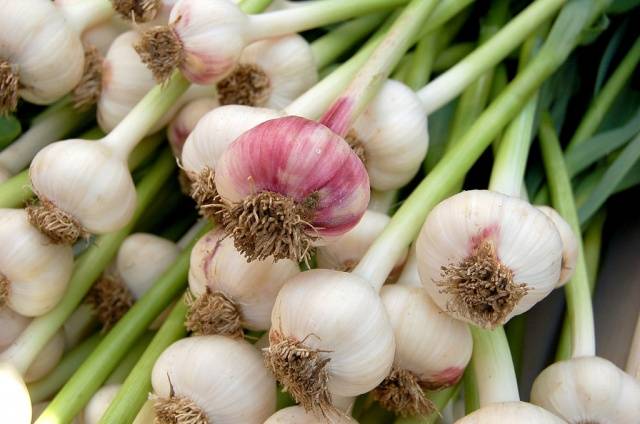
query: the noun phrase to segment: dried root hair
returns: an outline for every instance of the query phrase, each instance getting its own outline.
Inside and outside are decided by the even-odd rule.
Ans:
[[[19,77],[10,63],[4,60],[0,59],[0,116],[5,116],[16,110],[19,96]]]
[[[212,168],[206,167],[201,170],[199,174],[194,175],[190,180],[190,189],[189,194],[195,201],[199,212],[202,216],[212,220],[218,224],[224,210],[221,199],[217,191],[215,183],[215,174]]]
[[[54,244],[73,244],[80,238],[88,239],[89,233],[75,217],[59,208],[52,202],[45,198],[40,197],[40,201],[32,203],[25,208],[27,213],[29,222],[50,239]]]
[[[262,106],[266,105],[272,90],[270,79],[263,69],[254,64],[238,64],[231,73],[217,84],[218,99],[221,105],[233,105]]]
[[[0,308],[3,308],[7,303],[9,298],[10,292],[10,282],[8,278],[2,274],[0,274]]]
[[[373,392],[373,397],[385,408],[403,417],[423,415],[428,415],[438,410],[432,401],[426,397],[424,391],[426,388],[416,375],[410,371],[394,367],[391,372]]]
[[[151,398],[153,400],[155,416],[154,423],[157,424],[213,424],[209,419],[205,411],[199,407],[196,403],[189,399],[180,395],[176,395],[173,386],[169,379],[170,389],[170,394],[168,398],[152,395]]]
[[[110,0],[115,11],[124,18],[138,23],[142,23],[147,22],[155,18],[161,6],[161,0]]]
[[[213,292],[207,287],[205,293],[196,298],[190,291],[187,297],[187,302],[188,310],[185,321],[185,327],[196,335],[222,335],[234,338],[243,338],[243,331],[240,313],[233,301],[220,291]]]
[[[351,130],[344,138],[347,143],[365,166],[367,162],[366,157],[366,152],[365,145],[355,132],[355,131]]]
[[[142,61],[152,72],[155,79],[160,83],[165,82],[171,75],[173,71],[181,66],[185,56],[182,42],[171,26],[155,26],[142,33],[141,38],[134,46]]]
[[[110,329],[127,313],[134,303],[134,298],[132,294],[119,278],[107,275],[103,275],[98,281],[96,281],[86,296],[85,301],[94,311],[99,321],[102,325],[102,331],[104,332]]]
[[[103,64],[103,57],[95,46],[89,45],[85,47],[85,58],[83,75],[79,83],[74,89],[72,93],[73,106],[77,110],[85,110],[94,105],[98,102],[101,91]]]

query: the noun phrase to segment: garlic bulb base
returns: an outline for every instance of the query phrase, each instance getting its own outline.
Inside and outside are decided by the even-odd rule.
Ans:
[[[267,367],[290,395],[308,411],[312,411],[316,414],[327,417],[342,413],[332,404],[330,391],[327,384],[329,377],[326,367],[330,360],[321,357],[319,351],[305,345],[304,340],[299,341],[289,337],[284,337],[279,331],[271,330],[269,335],[270,346],[263,351]]]
[[[373,392],[373,397],[385,408],[399,415],[405,417],[430,414],[438,410],[431,400],[425,396],[423,384],[415,374],[410,371],[404,369],[394,368],[389,375]]]
[[[150,21],[154,19],[162,6],[161,0],[111,0],[114,9],[122,18],[130,20],[136,23],[142,23]]]
[[[139,55],[141,60],[151,71],[157,82],[161,83],[167,80],[175,69],[181,65],[185,59],[185,55],[182,44],[179,38],[172,28],[167,26],[156,26],[147,30],[142,34],[141,39],[133,46]]]
[[[210,219],[215,222],[219,222],[223,209],[220,205],[220,198],[216,189],[215,182],[215,172],[209,167],[204,167],[199,173],[187,178],[190,180],[189,189],[189,194],[196,203],[199,213],[204,217]]]
[[[108,276],[102,276],[92,287],[86,297],[85,301],[94,311],[99,321],[103,326],[103,332],[113,327],[121,317],[125,315],[134,303],[134,298],[132,294],[119,278]]]
[[[10,63],[4,60],[0,59],[0,117],[14,111],[17,107],[19,87],[19,79],[18,75],[14,70]]]
[[[59,208],[53,202],[38,194],[40,201],[25,208],[30,223],[49,238],[54,244],[66,244],[71,245],[81,238],[88,239],[89,233],[75,217]]]
[[[345,137],[345,140],[364,165],[366,166],[366,150],[364,142],[362,141],[354,131],[350,131]]]
[[[485,240],[476,248],[474,253],[457,264],[453,264],[443,267],[443,280],[436,282],[443,292],[453,296],[447,308],[457,313],[461,314],[483,328],[492,329],[502,324],[522,298],[527,292],[527,285],[523,283],[517,283],[513,281],[513,272],[498,260],[495,248],[492,242]]]
[[[230,74],[217,83],[218,98],[221,105],[228,105],[265,106],[270,98],[272,87],[271,81],[268,75],[260,66],[250,63],[239,63]]]
[[[196,298],[191,295],[188,299],[188,303],[189,309],[186,316],[185,323],[185,327],[196,335],[220,335],[237,338],[242,338],[244,334],[242,326],[240,313],[232,300],[227,297],[224,293],[217,291],[212,293],[208,286],[206,292]]]
[[[10,282],[4,275],[0,274],[0,309],[4,308],[6,305],[8,301],[9,297],[10,286]]]
[[[312,217],[318,202],[317,193],[312,193],[299,203],[290,197],[272,191],[264,191],[250,195],[241,201],[224,205],[225,210],[222,216],[222,222],[225,232],[233,238],[236,249],[245,255],[249,262],[256,260],[265,260],[272,256],[275,260],[290,259],[298,261],[307,261],[310,257],[313,245],[318,238],[309,222]]]
[[[103,57],[96,47],[89,45],[85,47],[85,57],[83,74],[81,79],[77,86],[72,90],[72,97],[73,105],[76,110],[85,110],[98,103],[101,91],[103,64]]]
[[[173,395],[168,398],[156,397],[154,402],[155,418],[155,423],[160,424],[186,423],[193,424],[209,424],[210,422],[205,412],[192,401],[185,397]]]

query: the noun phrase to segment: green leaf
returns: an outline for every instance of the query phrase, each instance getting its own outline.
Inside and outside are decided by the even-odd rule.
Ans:
[[[587,28],[585,28],[581,35],[581,38],[579,44],[584,46],[592,43],[599,37],[601,33],[605,31],[609,26],[610,21],[607,15],[603,14],[594,21],[592,25]]]
[[[614,0],[607,10],[606,12],[612,14],[621,14],[625,13],[630,10],[639,6],[640,4],[640,0]]]
[[[603,84],[608,73],[616,52],[622,40],[627,27],[629,20],[626,20],[614,33],[609,41],[601,59],[598,69],[594,91],[594,97],[598,94]]]
[[[4,117],[0,115],[0,149],[4,149],[6,147],[21,134],[22,128],[19,120],[12,115]]]

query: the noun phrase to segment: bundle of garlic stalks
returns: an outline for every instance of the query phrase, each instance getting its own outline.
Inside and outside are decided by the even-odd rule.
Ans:
[[[634,27],[640,13],[637,2],[621,0],[304,0],[0,0],[0,422],[13,424],[114,423],[159,424],[394,423],[637,423],[640,418],[640,319],[634,336],[615,333],[627,361],[597,356],[592,300],[603,246],[620,205],[637,197],[640,180],[640,96],[637,89],[640,40]],[[636,322],[616,308],[606,312],[620,322]],[[567,305],[560,314],[548,313],[559,298]],[[526,330],[543,327],[545,338]]]

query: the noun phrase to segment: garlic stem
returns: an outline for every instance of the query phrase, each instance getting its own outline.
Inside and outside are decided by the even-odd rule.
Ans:
[[[497,33],[492,38],[482,45],[451,69],[434,80],[418,92],[424,104],[426,113],[429,114],[443,106],[458,95],[472,82],[487,70],[502,60],[531,33],[541,24],[552,17],[567,0],[537,0],[513,18]]]
[[[640,381],[640,314],[638,318],[633,338],[631,344],[625,370],[629,374]]]
[[[397,211],[389,224],[361,260],[354,272],[372,282],[375,287],[380,287],[384,281],[384,277],[390,273],[404,249],[417,235],[430,210],[456,186],[457,182],[471,167],[500,131],[520,110],[533,93],[564,61],[579,41],[581,30],[589,25],[607,5],[603,3],[576,4],[572,2],[565,6],[556,20],[550,34],[540,51],[481,115],[456,144],[442,159],[416,188]]]
[[[56,2],[56,5],[67,21],[74,29],[78,34],[82,34],[85,30],[110,19],[114,14],[114,10],[109,0],[80,0],[82,1],[60,2]]]
[[[25,168],[40,149],[51,142],[61,139],[85,124],[95,112],[90,110],[82,112],[76,111],[67,97],[48,107],[39,115],[35,119],[29,129],[10,145],[0,152],[0,166],[8,171],[10,175],[15,175]]]
[[[595,335],[592,306],[585,260],[581,236],[581,231],[569,176],[558,139],[550,115],[545,112],[542,117],[539,133],[543,159],[547,175],[553,206],[558,212],[571,226],[578,240],[578,256],[574,276],[565,286],[565,293],[567,304],[567,312],[570,320],[572,333],[572,345],[571,354],[573,358],[581,356],[595,356]]]
[[[103,385],[120,384],[125,380],[132,371],[156,333],[148,331],[140,337],[135,344],[126,354],[103,384]]]
[[[414,90],[421,88],[429,81],[431,72],[432,72],[438,51],[438,33],[431,33],[423,36],[418,42],[412,59],[407,74],[404,79],[405,83]]]
[[[269,7],[274,0],[242,0],[240,1],[236,1],[236,3],[240,3],[240,6],[243,11],[248,14],[259,13],[263,11]]]
[[[117,232],[99,237],[96,241],[77,261],[66,293],[61,301],[48,313],[34,319],[18,338],[0,357],[12,363],[20,372],[24,373],[41,350],[60,328],[81,302],[95,280],[111,261],[121,243],[131,230],[137,219],[162,187],[165,181],[174,169],[175,162],[170,152],[166,151],[156,162],[138,186],[138,205],[132,221],[124,228]]]

